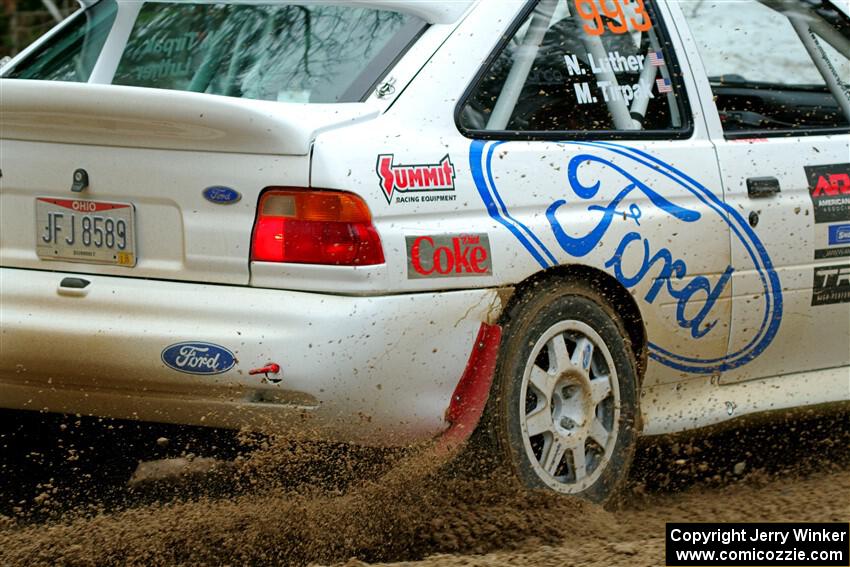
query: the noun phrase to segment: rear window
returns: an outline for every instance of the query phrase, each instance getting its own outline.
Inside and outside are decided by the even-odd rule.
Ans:
[[[5,77],[25,79],[35,79],[72,82],[87,82],[113,25],[117,11],[116,0],[103,0],[90,10],[79,11],[71,16],[61,30],[40,46],[10,72],[5,73]]]
[[[389,68],[425,28],[425,22],[414,16],[391,11],[342,5],[305,4],[203,3],[116,2],[103,0],[76,16],[65,29],[5,75],[11,78],[76,81],[170,89],[263,100],[324,103],[358,101],[364,99]]]

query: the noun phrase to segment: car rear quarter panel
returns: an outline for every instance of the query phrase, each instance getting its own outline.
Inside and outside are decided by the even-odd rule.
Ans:
[[[490,216],[474,179],[473,140],[462,136],[455,123],[455,107],[503,32],[493,24],[507,27],[525,3],[507,2],[477,7],[426,66],[387,113],[367,125],[359,125],[321,135],[316,142],[311,173],[314,185],[348,189],[357,192],[368,202],[385,245],[388,289],[410,291],[485,287],[516,284],[544,269],[509,230]],[[566,166],[571,156],[583,150],[599,153],[599,148],[573,146],[569,148],[555,142],[534,142],[535,146],[507,143],[493,154],[494,182],[504,186],[503,196],[510,211],[544,239],[550,250],[560,250],[551,235],[545,209],[554,199],[552,187],[567,189]],[[655,248],[667,248],[687,261],[689,275],[708,274],[712,284],[728,264],[728,232],[723,218],[709,211],[698,224],[678,239],[668,214],[641,202],[644,215],[640,220],[643,234],[651,234]],[[461,275],[441,278],[410,278],[406,237],[461,233],[488,235],[492,260],[492,277]],[[437,164],[447,155],[455,169],[454,191],[441,193],[453,197],[453,201],[407,202],[386,199],[376,167],[380,155],[392,155],[394,164]],[[643,321],[651,339],[682,351],[698,348],[705,356],[723,356],[728,344],[728,328],[721,326],[697,346],[689,333],[678,324],[676,300],[666,297],[649,307],[641,303]],[[696,108],[697,140],[659,140],[652,146],[685,171],[700,177],[722,198],[715,157]],[[598,249],[579,259],[557,252],[555,264],[581,263],[612,274],[605,264],[625,232],[635,227],[631,222],[616,223]],[[678,203],[686,207],[701,207],[697,198],[674,187],[653,171],[643,181],[677,195]],[[590,231],[599,219],[587,213],[587,202],[565,215],[569,215],[570,229],[581,235]],[[652,362],[650,369],[651,381],[674,382],[694,377],[690,374]],[[716,310],[727,325],[731,305],[728,290],[718,301]],[[656,279],[647,277],[631,291],[637,298],[647,294]],[[599,206],[607,206],[614,193],[598,194]],[[707,249],[723,249],[727,255],[703,253]],[[687,308],[691,317],[701,308],[696,303]],[[701,241],[701,246],[684,246],[695,239]]]

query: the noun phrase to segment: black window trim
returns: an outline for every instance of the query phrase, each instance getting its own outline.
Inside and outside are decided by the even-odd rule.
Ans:
[[[783,129],[765,130],[761,129],[745,130],[730,132],[723,131],[723,138],[726,140],[742,140],[758,138],[783,138],[836,135],[841,135],[850,134],[850,126],[844,127],[828,127],[800,129]]]
[[[466,89],[455,107],[454,116],[455,126],[464,137],[475,140],[530,141],[594,140],[601,139],[630,140],[639,139],[648,140],[671,139],[681,140],[691,138],[694,133],[694,128],[691,109],[676,51],[672,43],[666,24],[656,8],[655,0],[644,0],[661,42],[670,46],[665,52],[665,59],[670,54],[670,65],[671,79],[677,94],[676,99],[683,121],[683,126],[677,129],[653,130],[553,130],[549,131],[487,130],[474,130],[465,128],[461,122],[462,110],[479,85],[487,71],[529,16],[540,0],[528,0],[526,4],[492,50]]]
[[[389,73],[426,31],[430,28],[430,24],[416,16],[411,16],[412,20],[399,29],[375,57],[341,95],[339,102],[365,102]]]

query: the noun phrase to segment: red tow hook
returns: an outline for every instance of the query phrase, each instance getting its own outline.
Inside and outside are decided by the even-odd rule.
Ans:
[[[264,375],[264,379],[272,383],[276,383],[280,382],[283,378],[275,378],[269,377],[269,374],[277,375],[280,371],[280,366],[275,363],[270,363],[265,366],[260,368],[249,370],[249,375],[255,375],[262,374]]]

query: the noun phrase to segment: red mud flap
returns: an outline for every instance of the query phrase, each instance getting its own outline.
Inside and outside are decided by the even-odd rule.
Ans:
[[[450,424],[448,428],[437,440],[434,449],[439,456],[446,457],[462,448],[475,429],[484,411],[494,377],[496,363],[501,337],[501,326],[482,323],[467,364],[462,376],[456,387],[446,414],[446,420]]]

